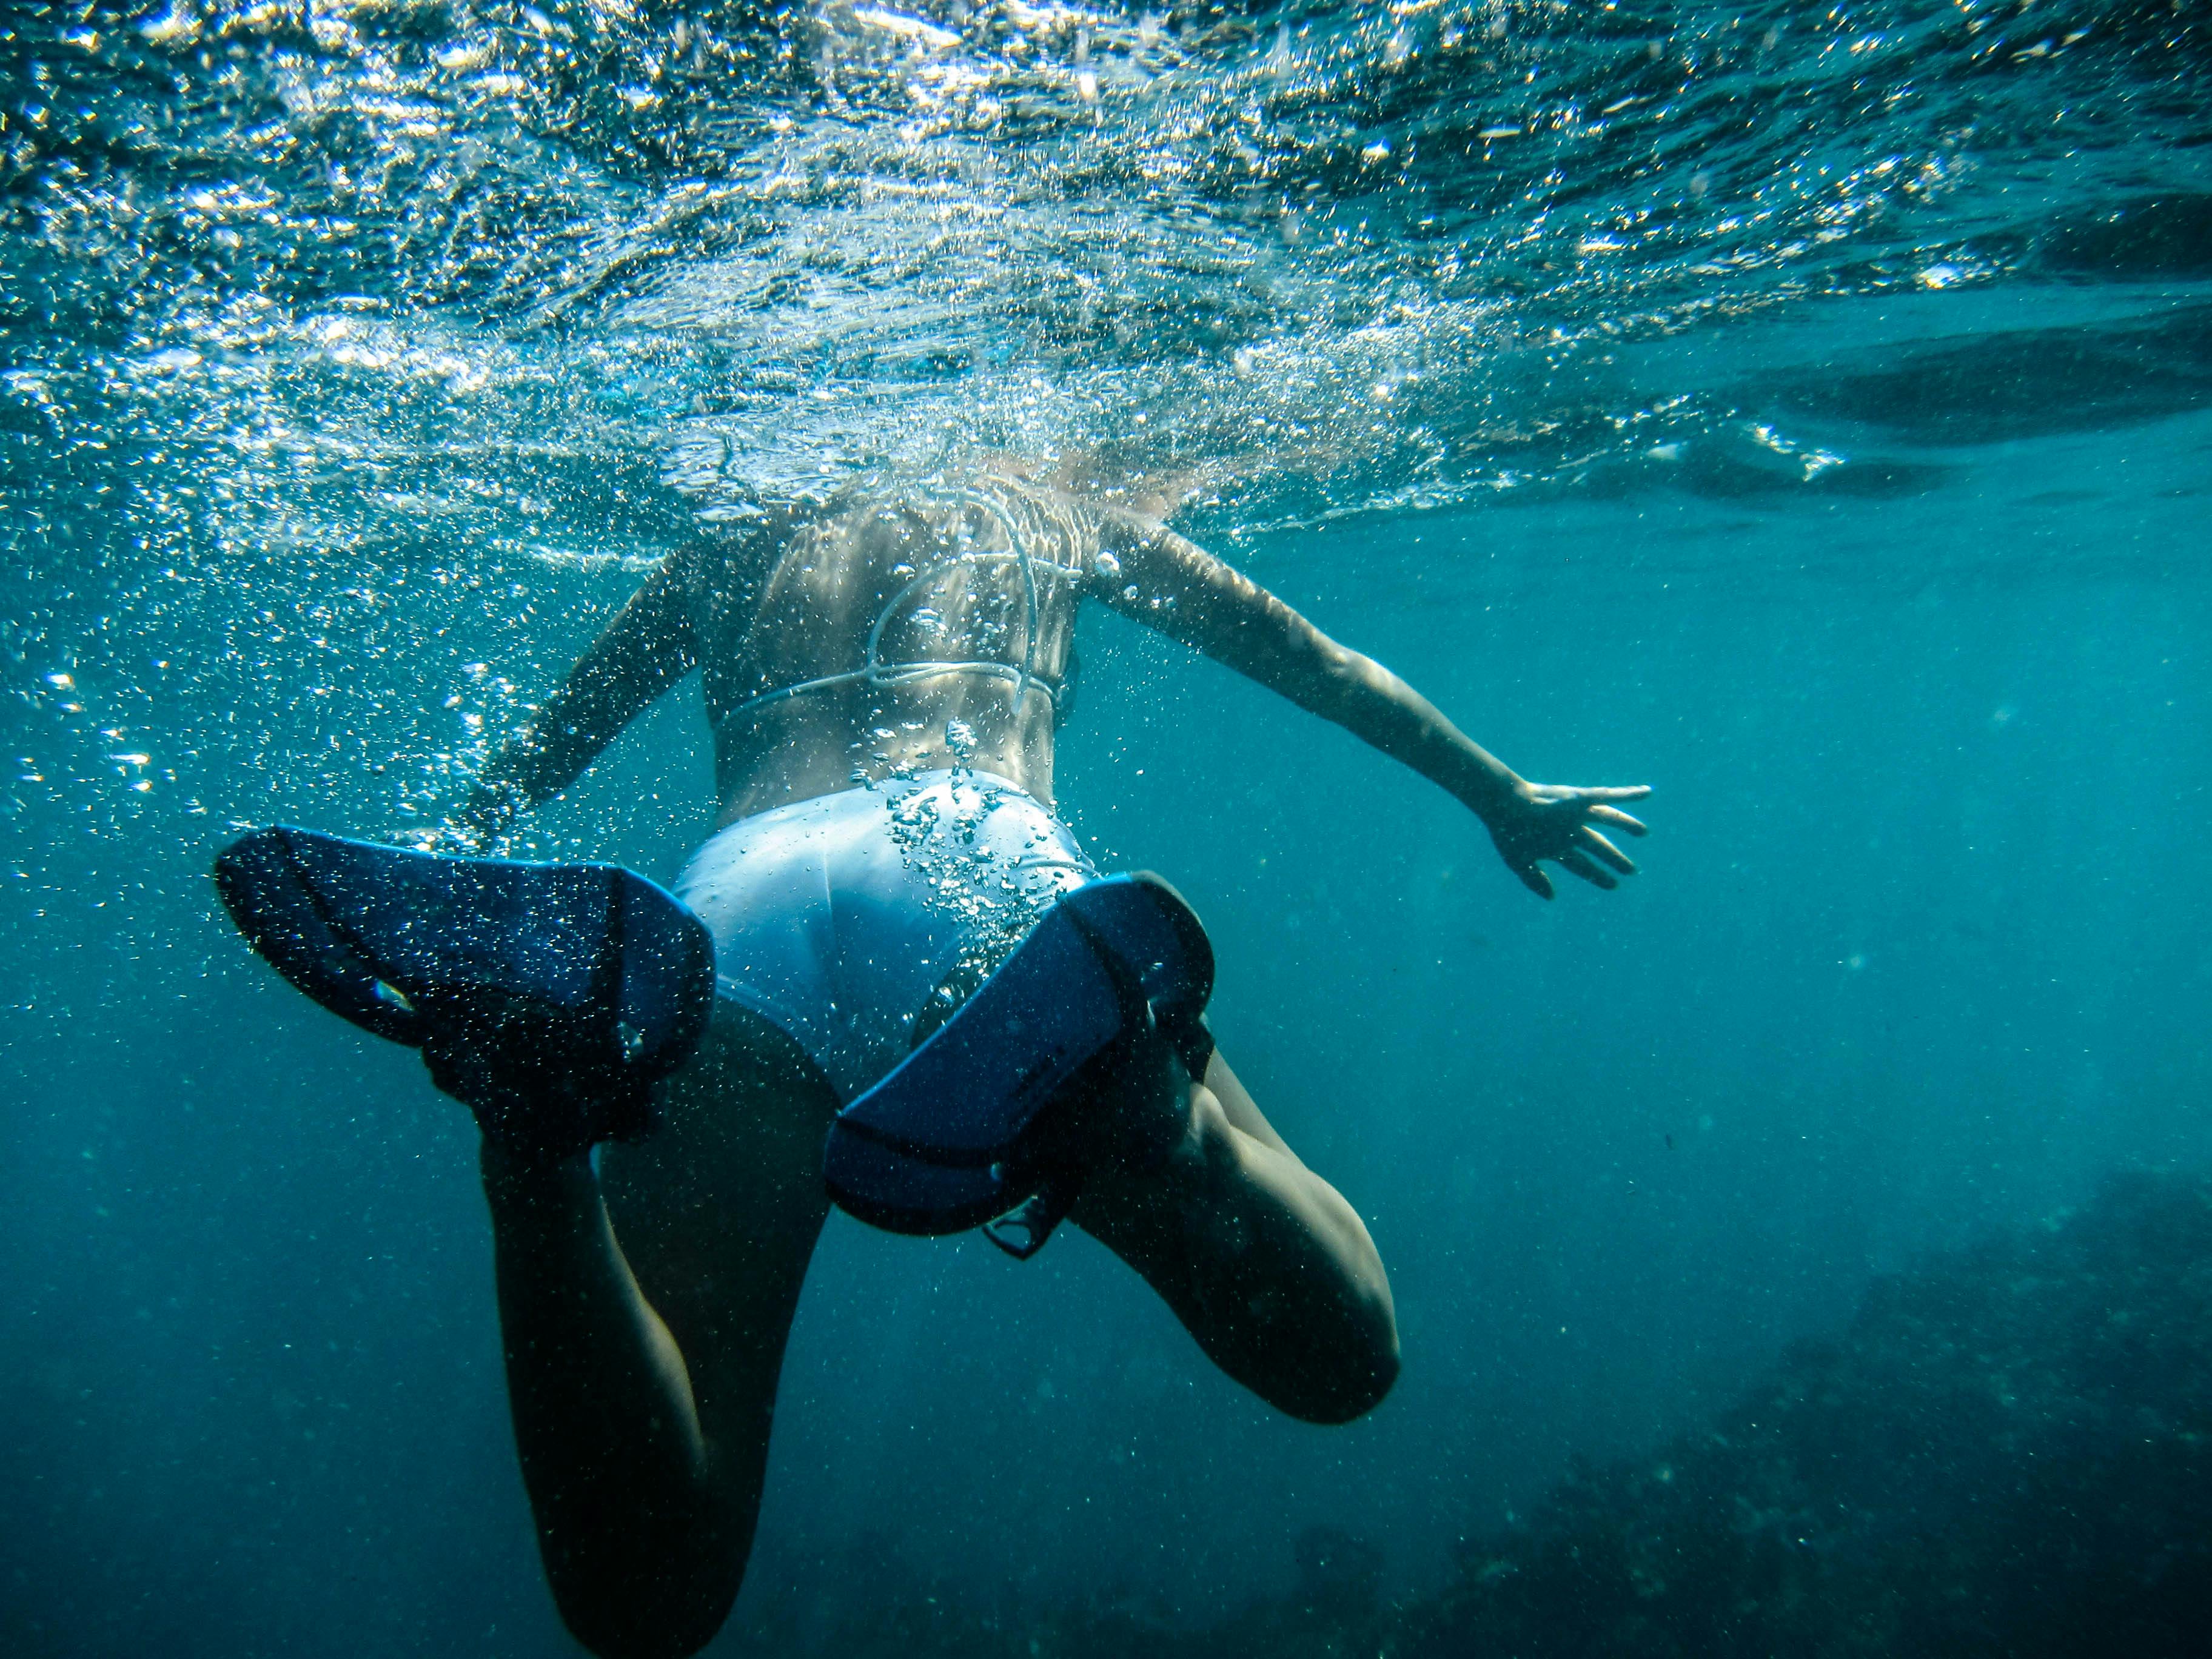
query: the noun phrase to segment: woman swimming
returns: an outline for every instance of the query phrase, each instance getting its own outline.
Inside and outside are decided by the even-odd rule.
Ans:
[[[465,1033],[430,1054],[434,1076],[478,1109],[514,1420],[548,1576],[570,1630],[607,1658],[693,1652],[720,1627],[741,1582],[760,1501],[779,1370],[809,1258],[826,1216],[824,1137],[1017,947],[1025,955],[1057,907],[1093,938],[1070,893],[1103,891],[1097,872],[1053,811],[1054,735],[1074,691],[1073,623],[1088,599],[1187,643],[1345,728],[1449,790],[1480,817],[1515,875],[1548,898],[1545,860],[1605,889],[1634,867],[1603,831],[1644,832],[1619,805],[1648,791],[1530,785],[1474,744],[1407,685],[1162,524],[1175,494],[1123,478],[1102,489],[1000,461],[947,488],[919,488],[684,547],[652,574],[522,732],[495,757],[453,828],[467,851],[493,848],[517,813],[565,787],[635,715],[693,669],[702,672],[716,749],[719,826],[674,884],[712,939],[712,1017],[695,1053],[658,1088],[653,1130],[586,1100],[580,1128],[519,1133],[458,1077],[547,1059],[474,1054]],[[1354,1210],[1283,1143],[1221,1055],[1184,1038],[1121,1041],[1054,1096],[1071,1217],[1143,1275],[1222,1368],[1286,1413],[1315,1423],[1355,1419],[1385,1395],[1400,1366],[1392,1296],[1376,1249]],[[1145,900],[1171,920],[1185,912],[1160,885]]]

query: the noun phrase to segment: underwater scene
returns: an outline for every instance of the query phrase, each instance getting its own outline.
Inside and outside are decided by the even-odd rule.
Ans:
[[[681,1642],[593,1626],[595,1651],[860,1656],[2193,1655],[2212,1623],[2212,9],[2192,0],[1276,0],[1089,7],[1018,0],[0,0],[0,1079],[10,1169],[0,1214],[0,1650],[14,1656],[516,1656],[580,1652],[556,1525],[525,1486],[477,1122],[408,1050],[315,1007],[241,939],[209,872],[225,846],[275,823],[403,847],[623,865],[666,886],[733,815],[717,689],[679,672],[587,769],[483,842],[454,839],[574,664],[656,571],[970,475],[1174,481],[1097,586],[1051,685],[1041,795],[1101,871],[1158,870],[1203,919],[1216,973],[1205,1020],[1255,1102],[1388,1269],[1399,1368],[1334,1421],[1267,1404],[1084,1217],[1021,1261],[974,1230],[908,1237],[831,1210],[796,1297],[735,1604]],[[1137,573],[1159,548],[1206,549],[1384,673],[1365,689],[1544,782],[1649,787],[1632,875],[1553,860],[1548,904],[1423,758],[1237,657],[1260,611],[1203,641]],[[1029,555],[1026,647],[975,681],[1018,700],[1044,682]],[[856,748],[855,788],[896,794],[917,768]],[[967,768],[973,733],[940,720],[922,738]]]

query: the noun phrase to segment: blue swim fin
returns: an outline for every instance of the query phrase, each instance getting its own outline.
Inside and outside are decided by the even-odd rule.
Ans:
[[[227,908],[253,947],[295,986],[332,1011],[382,1037],[422,1048],[434,1082],[470,1105],[488,1134],[527,1157],[559,1158],[607,1138],[635,1139],[654,1126],[651,1085],[686,1060],[704,1035],[714,997],[713,944],[702,922],[665,890],[623,867],[440,856],[278,825],[246,835],[218,856],[213,873]]]
[[[1193,1078],[1203,1076],[1212,1043],[1200,1017],[1213,987],[1213,955],[1201,924],[1174,890],[1158,877],[1142,873],[1098,879],[1063,896],[975,993],[886,1077],[838,1114],[825,1147],[825,1178],[833,1200],[860,1219],[896,1232],[943,1235],[988,1222],[993,1240],[1018,1256],[1035,1253],[1073,1200],[1083,1182],[1085,1148],[1140,1165],[1164,1157],[1185,1129],[1182,1089],[1165,1092],[1136,1083],[1146,1062],[1171,1050]]]

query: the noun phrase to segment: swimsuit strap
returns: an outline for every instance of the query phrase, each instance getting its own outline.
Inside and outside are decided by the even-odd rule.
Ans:
[[[720,720],[786,699],[845,684],[893,686],[948,673],[969,674],[1007,679],[1016,687],[1018,698],[1034,690],[1042,693],[1053,704],[1056,721],[1063,714],[1068,687],[1036,672],[1036,662],[1041,611],[1037,578],[1041,568],[1053,576],[1083,580],[1087,572],[1052,559],[1040,561],[1033,557],[1017,523],[1003,504],[979,490],[965,489],[931,499],[957,502],[979,509],[997,521],[1008,539],[1008,550],[967,550],[927,563],[885,603],[869,633],[862,667],[799,682],[756,696],[725,712]],[[1018,564],[1023,576],[1025,611],[1024,647],[1019,664],[992,660],[919,660],[886,665],[880,656],[882,635],[902,607],[921,589],[956,567],[1012,559]]]

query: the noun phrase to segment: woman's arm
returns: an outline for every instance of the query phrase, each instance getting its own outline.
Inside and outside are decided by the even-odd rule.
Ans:
[[[484,850],[507,833],[515,817],[572,783],[627,724],[697,664],[688,550],[672,554],[645,581],[523,729],[501,745],[477,781],[449,827],[471,849]]]
[[[1642,798],[1649,787],[1585,788],[1530,784],[1465,735],[1429,702],[1388,669],[1330,638],[1279,599],[1174,532],[1112,519],[1104,542],[1122,562],[1119,577],[1099,583],[1108,603],[1125,615],[1185,642],[1353,734],[1446,789],[1484,821],[1510,869],[1539,896],[1551,897],[1552,884],[1536,861],[1548,858],[1601,888],[1618,885],[1612,872],[1632,873],[1635,866],[1594,824],[1642,836],[1645,827],[1611,803]]]

